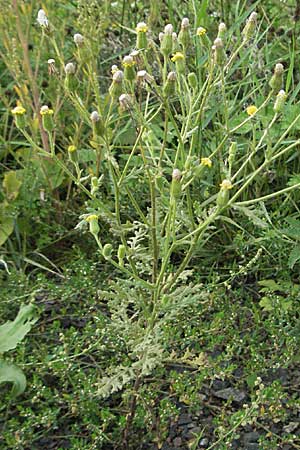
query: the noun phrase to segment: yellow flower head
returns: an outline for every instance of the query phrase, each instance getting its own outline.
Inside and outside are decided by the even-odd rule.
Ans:
[[[212,162],[210,158],[204,157],[205,158],[201,158],[201,160],[200,165],[209,167],[210,169],[212,166]]]
[[[40,114],[43,116],[44,115],[53,115],[53,113],[54,113],[52,109],[48,109],[50,108],[46,105],[45,105],[43,106],[42,106],[40,110]]]
[[[230,180],[226,179],[225,180],[224,179],[220,185],[221,189],[222,190],[224,191],[229,190],[233,188],[232,182],[231,184]]]
[[[68,148],[68,152],[71,153],[75,152],[77,149],[75,145],[70,145]]]
[[[184,56],[183,53],[179,52],[176,52],[171,59],[172,62],[175,62],[180,60],[184,60]]]
[[[133,56],[127,55],[129,56],[125,56],[122,62],[122,66],[125,68],[128,67],[132,67],[136,64],[133,58],[131,57]]]
[[[246,110],[248,115],[251,116],[255,115],[258,110],[258,109],[255,105],[251,105],[249,106],[248,106]]]
[[[139,33],[146,33],[148,31],[148,27],[146,23],[142,22],[141,22],[137,24],[136,28],[136,32]]]
[[[97,220],[98,220],[98,216],[94,214],[92,214],[88,216],[84,219],[88,222],[91,222]]]
[[[20,105],[17,106],[11,111],[13,115],[22,115],[26,113],[26,111],[24,107]]]
[[[206,34],[207,30],[203,27],[199,27],[198,29],[197,27],[197,33],[196,31],[197,36],[202,36]]]

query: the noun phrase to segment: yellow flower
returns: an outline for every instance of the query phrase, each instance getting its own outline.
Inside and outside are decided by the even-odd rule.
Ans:
[[[176,52],[171,59],[172,62],[176,62],[177,61],[182,60],[184,59],[184,55],[180,52]]]
[[[226,191],[232,189],[233,187],[232,182],[231,184],[230,180],[226,179],[225,180],[224,179],[220,185],[221,189],[221,190]]]
[[[43,116],[44,115],[52,115],[54,113],[52,109],[48,109],[50,108],[46,105],[42,106],[40,110],[40,114]]]
[[[146,23],[142,22],[140,23],[138,23],[136,27],[136,32],[139,33],[146,33],[148,31],[148,27]]]
[[[88,216],[84,219],[88,222],[91,222],[97,220],[98,220],[98,216],[94,214],[92,214]]]
[[[251,116],[255,115],[258,110],[258,109],[255,105],[251,105],[249,106],[248,106],[246,110],[248,115]]]
[[[129,56],[125,56],[122,62],[122,66],[125,68],[128,67],[132,67],[136,64],[133,58],[131,57],[133,56],[127,55]]]
[[[204,157],[205,158],[201,158],[201,160],[200,165],[209,167],[210,169],[212,166],[212,162],[210,158]]]
[[[68,152],[71,153],[75,152],[77,149],[75,145],[70,145],[68,148]]]
[[[197,36],[202,36],[206,34],[207,30],[203,27],[199,27],[198,29],[197,27],[197,33],[196,31]]]
[[[14,115],[22,115],[26,113],[26,109],[22,106],[20,105],[17,106],[10,112]]]

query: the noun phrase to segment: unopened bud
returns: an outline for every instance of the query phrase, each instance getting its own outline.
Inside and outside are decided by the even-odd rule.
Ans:
[[[118,255],[117,253],[119,263],[122,267],[124,265],[124,261],[123,261],[125,257],[126,253],[126,249],[124,245],[120,244],[118,250]]]
[[[91,234],[92,234],[97,238],[100,228],[98,222],[98,216],[94,214],[91,215],[90,215],[85,219],[89,224],[89,230]]]
[[[179,42],[185,50],[187,49],[190,44],[190,40],[191,40],[189,28],[190,27],[189,20],[188,18],[183,18],[181,24],[181,29],[178,36],[178,40]]]
[[[214,60],[215,64],[219,66],[223,66],[225,62],[226,58],[226,55],[224,49],[223,42],[221,38],[216,38],[214,42],[213,50],[214,54]]]
[[[99,187],[99,182],[98,178],[94,176],[94,177],[91,178],[91,194],[93,195],[98,191]]]
[[[282,64],[281,63],[277,63],[279,64],[276,64],[273,75],[269,83],[270,86],[275,93],[279,92],[283,85],[283,76],[284,68]]]
[[[77,165],[78,162],[78,154],[77,149],[75,145],[70,145],[68,148],[68,154],[70,161]]]
[[[103,121],[98,112],[99,111],[93,111],[90,116],[90,117],[92,124],[93,131],[94,137],[99,136],[103,136],[105,132],[105,129]]]
[[[177,35],[177,33],[173,32],[172,35],[172,52],[175,53],[176,53],[176,52],[181,50]]]
[[[167,75],[167,79],[164,88],[164,94],[167,96],[173,95],[175,93],[176,83],[176,78],[177,80],[176,74],[175,72],[171,72]]]
[[[287,96],[284,90],[280,90],[278,94],[277,95],[274,105],[274,111],[277,113],[281,112],[284,106],[286,99]]]
[[[118,97],[122,94],[123,88],[123,84],[124,74],[122,71],[118,70],[113,74],[113,76],[112,83],[109,89],[109,92],[112,98],[115,99],[120,98]]]
[[[160,39],[161,43],[160,49],[164,56],[168,56],[172,51],[173,44],[173,40],[172,36],[174,29],[173,31],[173,26],[170,24],[169,24],[165,26],[164,32]]]
[[[242,31],[242,35],[243,35],[245,41],[248,41],[254,34],[256,28],[257,20],[257,16],[258,16],[256,12],[252,12],[248,19],[244,28]]]
[[[112,248],[113,250],[112,244],[108,243],[104,245],[103,250],[103,255],[105,259],[110,259],[112,252]]]
[[[225,23],[223,22],[219,24],[218,31],[218,35],[217,37],[223,40],[225,39],[226,35],[227,28]]]
[[[17,128],[22,129],[24,129],[26,125],[25,114],[26,114],[26,110],[23,106],[19,105],[15,107],[11,112],[13,114]]]
[[[180,170],[176,168],[175,168],[172,173],[171,192],[171,196],[176,199],[180,197],[181,193],[181,182],[182,174]]]
[[[195,90],[198,86],[198,82],[196,74],[193,72],[188,74],[188,82],[191,88]]]

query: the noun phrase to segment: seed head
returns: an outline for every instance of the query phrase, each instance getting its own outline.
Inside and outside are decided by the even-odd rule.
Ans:
[[[76,33],[73,38],[76,45],[78,46],[82,46],[84,43],[84,38],[81,34],[77,33]]]
[[[71,62],[65,65],[65,73],[68,75],[73,75],[75,73],[76,69],[75,64]]]
[[[182,19],[181,26],[182,29],[186,29],[189,28],[190,25],[189,20],[189,19],[185,17],[185,18]]]
[[[180,170],[176,168],[175,168],[172,173],[172,179],[176,181],[180,181],[182,177],[182,174]]]
[[[121,109],[125,111],[125,110],[129,110],[132,107],[133,103],[133,99],[131,95],[127,94],[123,94],[119,97],[119,101]]]
[[[42,9],[38,10],[37,21],[41,27],[47,28],[49,25],[49,24],[45,11]]]
[[[93,123],[95,123],[99,121],[100,120],[100,116],[98,112],[97,111],[93,111],[90,115],[90,118]]]
[[[164,29],[164,33],[169,35],[173,35],[172,34],[174,30],[173,25],[171,24],[167,24]]]
[[[123,81],[124,77],[124,75],[122,71],[120,70],[116,70],[118,71],[114,72],[113,77],[112,76],[113,81],[117,83],[121,83]]]
[[[176,80],[176,74],[173,70],[172,72],[169,72],[167,76],[167,80],[171,82],[175,82]]]

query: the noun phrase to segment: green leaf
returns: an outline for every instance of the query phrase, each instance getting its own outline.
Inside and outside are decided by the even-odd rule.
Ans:
[[[17,396],[23,393],[26,387],[26,378],[24,374],[21,369],[16,366],[12,364],[8,364],[2,361],[0,361],[0,384],[6,382],[11,382],[13,383],[13,387],[11,392],[13,396]]]
[[[8,238],[12,233],[14,229],[14,218],[9,215],[9,208],[8,206],[4,204],[0,204],[0,246],[4,244]]]
[[[21,342],[24,337],[30,330],[32,326],[37,320],[36,311],[36,307],[33,305],[22,305],[19,311],[17,316],[14,321],[7,321],[4,325],[0,326],[0,354],[15,348],[17,344]]]
[[[264,288],[260,289],[260,292],[269,292],[269,291],[273,292],[280,291],[282,290],[282,286],[271,279],[264,279],[266,280],[261,280],[257,283],[261,286],[264,286]]]
[[[16,199],[19,193],[20,186],[22,185],[22,182],[18,180],[17,173],[16,171],[9,171],[5,173],[3,181],[3,187],[6,193],[7,198],[10,202],[11,201]]]
[[[259,304],[263,309],[265,311],[273,311],[274,307],[273,307],[271,299],[265,296],[260,300]]]
[[[300,245],[298,245],[294,247],[289,256],[288,261],[288,265],[290,269],[292,269],[297,261],[300,259]]]

